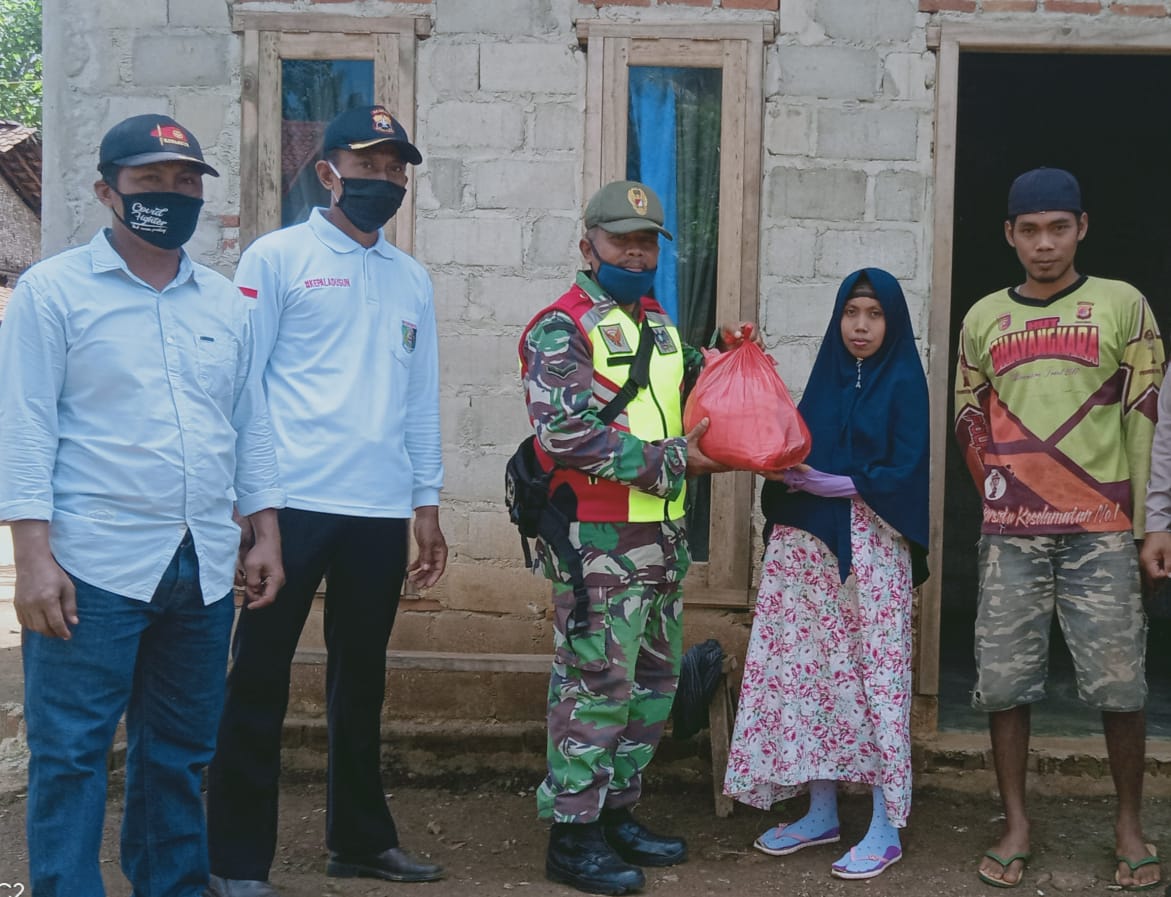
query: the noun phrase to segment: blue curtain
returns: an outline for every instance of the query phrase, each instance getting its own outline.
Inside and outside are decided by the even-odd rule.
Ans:
[[[666,226],[675,236],[674,241],[662,241],[654,294],[676,323],[685,341],[693,345],[707,344],[715,329],[715,319],[719,205],[719,164],[722,70],[679,67],[630,67],[629,74],[627,177],[645,182],[662,198]],[[710,519],[710,476],[693,478],[689,483],[687,521],[693,559],[707,561]]]
[[[675,85],[663,76],[660,68],[634,67],[629,70],[630,88],[631,121],[638,132],[630,142],[632,148],[636,148],[638,179],[652,188],[659,196],[664,206],[666,229],[678,238],[677,157]],[[660,260],[655,282],[655,297],[674,321],[679,322],[678,277],[678,247],[676,242],[661,240]]]

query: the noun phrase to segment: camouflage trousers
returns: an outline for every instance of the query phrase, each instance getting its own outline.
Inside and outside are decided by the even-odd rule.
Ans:
[[[1146,700],[1145,661],[1147,625],[1142,605],[1136,547],[1130,532],[1026,536],[982,535],[979,548],[979,595],[975,639],[978,680],[972,695],[973,708],[991,713],[1042,700],[1045,694],[1051,621],[1055,609],[1075,666],[1079,698],[1094,709],[1115,712],[1140,711]]]
[[[575,602],[571,586],[554,582],[555,652],[549,689],[547,758],[548,774],[536,793],[539,815],[557,822],[589,823],[597,819],[603,806],[614,808],[633,806],[641,794],[642,774],[659,744],[677,687],[682,655],[682,586],[677,582],[589,588],[591,603],[588,633],[567,642],[564,627]]]

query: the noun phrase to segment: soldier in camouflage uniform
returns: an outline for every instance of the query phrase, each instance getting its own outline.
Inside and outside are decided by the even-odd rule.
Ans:
[[[1143,538],[1143,504],[1165,355],[1148,302],[1129,284],[1080,275],[1073,266],[1076,250],[1088,227],[1077,182],[1069,172],[1042,167],[1019,176],[1010,189],[1005,235],[1026,272],[1024,284],[983,297],[964,317],[956,382],[956,431],[968,465],[983,499],[976,640],[977,677],[972,706],[988,713],[997,776],[1005,812],[1004,836],[982,858],[978,876],[997,888],[1019,885],[1031,856],[1025,794],[1031,704],[1044,697],[1050,627],[1055,609],[1074,661],[1080,699],[1100,711],[1117,795],[1115,880],[1125,891],[1152,888],[1161,880],[1157,850],[1143,836],[1141,814],[1145,735],[1145,669],[1146,629],[1134,540]]]
[[[656,835],[630,815],[641,791],[642,774],[658,745],[675,694],[682,654],[682,581],[690,562],[682,517],[686,476],[723,470],[701,453],[696,444],[707,420],[684,436],[681,417],[683,383],[703,365],[701,353],[683,344],[671,320],[649,296],[658,259],[660,234],[668,238],[660,202],[649,188],[635,182],[614,182],[602,188],[587,205],[581,251],[589,267],[562,298],[538,314],[526,329],[519,346],[528,410],[537,435],[537,455],[546,470],[556,468],[550,493],[572,521],[568,539],[582,561],[590,608],[585,632],[566,635],[576,602],[571,575],[563,558],[545,542],[538,542],[538,560],[553,583],[555,655],[549,693],[548,775],[538,790],[538,814],[552,821],[546,871],[549,878],[589,892],[619,894],[644,886],[643,866],[665,866],[685,861],[688,852],[682,839]],[[597,416],[626,380],[644,331],[654,342],[647,387],[640,390],[610,426]]]

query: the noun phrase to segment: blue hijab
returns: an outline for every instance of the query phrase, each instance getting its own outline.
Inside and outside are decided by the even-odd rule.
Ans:
[[[913,582],[917,585],[927,577],[926,557],[929,535],[929,417],[927,384],[915,344],[905,297],[896,279],[884,270],[866,267],[847,276],[838,290],[834,310],[799,406],[812,436],[812,450],[805,462],[817,470],[851,477],[862,500],[911,544]],[[762,491],[762,508],[767,521],[765,542],[775,523],[803,529],[823,541],[838,558],[840,577],[844,583],[851,569],[850,498],[823,498],[804,492],[790,492],[783,482],[768,481]],[[864,275],[869,281],[884,312],[886,327],[883,343],[874,355],[859,362],[849,352],[841,336],[841,319],[852,290]]]

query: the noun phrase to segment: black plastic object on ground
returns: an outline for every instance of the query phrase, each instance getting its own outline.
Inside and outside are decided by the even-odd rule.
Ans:
[[[708,708],[719,684],[724,653],[719,642],[714,639],[709,639],[692,647],[683,655],[679,683],[672,710],[673,737],[680,740],[690,738],[709,725]]]

